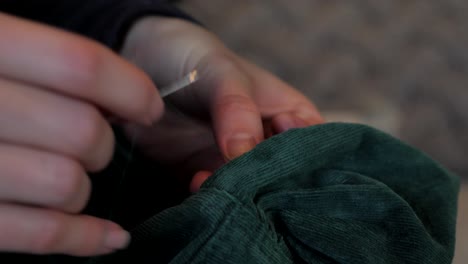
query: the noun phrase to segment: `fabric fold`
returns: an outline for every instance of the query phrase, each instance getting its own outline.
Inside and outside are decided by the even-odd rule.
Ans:
[[[136,263],[451,263],[454,252],[456,214],[459,179],[424,153],[385,133],[364,125],[337,123],[330,123],[301,129],[294,129],[266,140],[253,150],[225,165],[203,184],[200,192],[189,197],[180,205],[167,209],[151,218],[132,231],[134,241],[129,249],[110,258],[126,259]]]

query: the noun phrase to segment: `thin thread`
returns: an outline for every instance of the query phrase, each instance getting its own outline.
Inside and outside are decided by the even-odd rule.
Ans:
[[[135,129],[132,135],[130,143],[130,148],[129,153],[126,164],[125,165],[122,171],[121,175],[120,180],[116,188],[116,199],[117,201],[120,191],[121,193],[121,188],[126,176],[130,166],[131,161],[132,161],[134,150],[136,145],[137,135],[138,134],[137,129]],[[116,203],[114,203],[114,204],[110,206],[109,213],[109,220],[112,220],[113,216],[116,207]]]
[[[133,157],[133,153],[135,148],[137,137],[137,130],[135,130],[132,135],[130,143],[130,146],[129,155],[127,155],[127,161],[122,171],[121,177],[119,182],[116,188],[115,195],[115,200],[117,200],[120,192],[121,192],[121,188],[125,178],[126,177],[129,166]],[[109,215],[108,220],[112,220],[114,212],[118,204],[113,202],[114,198],[113,200],[112,198],[109,207]],[[86,262],[87,264],[91,264],[98,263],[98,261],[103,257],[101,256],[90,257]]]
[[[129,154],[125,156],[127,156],[127,160],[121,174],[120,180],[116,188],[115,195],[115,199],[111,199],[109,207],[109,215],[108,219],[111,220],[114,216],[115,211],[117,207],[117,203],[115,202],[118,198],[122,190],[122,186],[128,173],[129,169],[133,156],[138,136],[138,131],[139,130],[135,129],[131,137]],[[183,88],[187,87],[199,79],[199,75],[196,69],[175,82],[161,89],[160,92],[161,97],[164,98],[171,94],[175,93]],[[89,264],[93,264],[98,262],[101,256],[95,256],[97,257],[92,257],[86,262]],[[165,104],[175,107],[168,100]]]
[[[183,88],[187,87],[199,79],[199,75],[196,69],[191,71],[191,72],[180,79],[169,85],[161,88],[161,97],[164,98],[171,94],[175,93]],[[117,187],[115,193],[116,193],[115,198],[117,201],[120,193],[122,185],[125,179],[130,166],[129,166],[132,160],[135,147],[138,135],[137,129],[135,129],[131,138],[129,154],[127,156],[127,161],[124,167]],[[109,211],[109,215],[108,219],[112,220],[114,213],[116,209],[116,203],[112,203],[109,207],[110,207]],[[165,103],[171,105],[168,101]]]

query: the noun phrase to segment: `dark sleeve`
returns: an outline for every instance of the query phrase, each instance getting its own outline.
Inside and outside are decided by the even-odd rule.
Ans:
[[[59,0],[43,0],[39,1],[29,0],[4,0],[0,2],[0,11],[51,25],[92,38],[115,50],[119,49],[128,30],[134,21],[141,16],[150,15],[168,16],[181,18],[190,20],[195,22],[192,18],[178,9],[173,5],[167,1],[161,0]]]

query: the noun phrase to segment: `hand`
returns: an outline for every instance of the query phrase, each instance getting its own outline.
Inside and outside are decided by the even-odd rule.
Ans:
[[[105,117],[114,116],[140,124],[149,124],[162,115],[163,104],[150,79],[141,71],[109,50],[94,42],[72,34],[0,13],[0,211],[0,251],[40,254],[52,253],[85,256],[109,253],[128,244],[128,233],[116,224],[105,220],[78,214],[86,204],[90,194],[90,181],[86,172],[94,172],[104,168],[112,157],[114,145],[114,135]]]
[[[132,28],[122,50],[123,56],[134,62],[148,73],[159,84],[166,84],[181,77],[196,68],[202,78],[191,86],[173,95],[168,99],[172,108],[167,108],[164,118],[150,129],[131,125],[125,126],[128,134],[138,133],[137,142],[143,151],[155,159],[173,168],[174,173],[188,177],[191,182],[191,190],[196,191],[207,177],[225,162],[231,160],[248,151],[264,139],[292,128],[304,127],[324,122],[315,107],[307,98],[292,87],[260,68],[231,52],[212,34],[195,24],[172,18],[148,17],[140,20]]]

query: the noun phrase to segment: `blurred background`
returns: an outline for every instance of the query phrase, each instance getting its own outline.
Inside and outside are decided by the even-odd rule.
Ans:
[[[266,0],[246,1],[219,0],[213,1],[185,0],[175,2],[217,35],[233,50],[272,72],[304,93],[315,102],[328,121],[343,121],[365,123],[383,130],[424,151],[447,168],[462,177],[463,185],[460,193],[455,264],[467,263],[468,259],[468,35],[468,0],[363,0],[349,1],[327,0]]]

